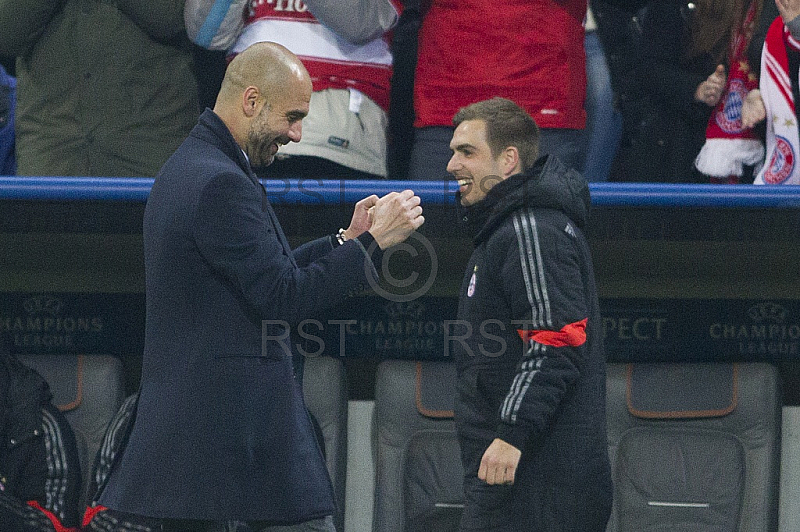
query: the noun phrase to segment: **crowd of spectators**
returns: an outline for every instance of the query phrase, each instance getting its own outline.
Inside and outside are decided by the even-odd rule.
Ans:
[[[797,100],[800,96],[800,0],[576,0],[515,2],[511,0],[203,0],[16,0],[0,1],[0,175],[153,177],[184,139],[205,107],[212,107],[227,63],[253,43],[274,40],[301,57],[314,82],[309,115],[303,122],[303,141],[282,147],[276,163],[256,170],[264,178],[446,180],[454,116],[460,108],[498,95],[513,100],[534,118],[541,129],[541,155],[555,155],[590,181],[741,184],[800,184]],[[76,516],[63,517],[71,525]]]
[[[127,177],[153,176],[191,130],[199,113],[198,92],[192,51],[184,28],[183,15],[184,0],[156,0],[149,2],[122,0],[114,2],[74,0],[2,0],[0,6],[0,56],[14,58],[17,87],[15,118],[17,172],[21,175],[45,176],[56,175]]]
[[[798,155],[772,137],[772,151],[765,152],[768,130],[775,130],[759,89],[763,47],[770,24],[796,26],[797,0],[589,0],[510,2],[422,0],[350,0],[333,5],[325,0],[161,0],[149,3],[26,0],[24,8],[9,0],[0,0],[0,63],[7,68],[0,77],[0,170],[7,175],[153,176],[191,128],[203,108],[212,106],[228,60],[252,42],[277,40],[298,54],[313,76],[314,92],[302,142],[283,147],[277,163],[259,172],[260,177],[445,180],[453,113],[469,103],[495,96],[508,97],[523,106],[542,128],[541,153],[552,153],[582,172],[587,181],[694,183],[752,183],[764,167],[781,166],[760,182],[778,182]],[[797,68],[788,63],[789,77],[797,85]]]
[[[648,2],[638,14],[636,31],[632,35],[638,55],[628,72],[617,74],[630,76],[632,83],[626,88],[629,98],[621,104],[625,133],[617,158],[616,179],[628,181],[666,182],[680,183],[751,182],[763,159],[763,132],[742,127],[741,112],[748,93],[758,87],[761,48],[767,28],[776,15],[774,2],[729,0],[691,3],[675,2]],[[736,168],[726,171],[714,163],[714,156],[730,161],[747,151],[748,155]],[[730,143],[738,143],[735,149],[726,149]],[[697,159],[702,149],[706,158]]]

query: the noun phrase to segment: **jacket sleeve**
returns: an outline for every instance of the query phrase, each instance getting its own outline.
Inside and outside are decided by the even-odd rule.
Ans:
[[[184,17],[187,33],[191,41],[200,46],[210,50],[227,51],[233,46],[243,30],[246,10],[249,2],[245,0],[187,0],[185,6]]]
[[[11,57],[22,55],[28,48],[34,44],[45,30],[54,15],[62,9],[66,0],[0,0],[0,51],[0,55]]]
[[[202,192],[197,210],[194,233],[199,252],[215,271],[257,312],[261,319],[283,320],[293,325],[334,305],[375,279],[376,271],[360,238],[334,249],[306,265],[300,266],[285,253],[275,227],[262,210],[261,197],[247,176],[224,173],[213,178]]]
[[[512,304],[512,315],[517,317],[508,326],[516,330],[523,342],[522,355],[517,364],[515,377],[500,407],[500,422],[497,436],[520,449],[529,438],[538,436],[547,430],[566,395],[570,392],[579,378],[587,355],[586,337],[585,333],[589,310],[581,275],[580,255],[573,237],[561,227],[537,218],[533,213],[519,213],[514,214],[514,238],[506,247],[508,251],[502,270],[503,294]]]
[[[306,0],[306,4],[315,18],[342,38],[353,44],[363,44],[379,37],[394,27],[399,19],[398,9],[388,0]]]
[[[329,235],[305,243],[293,250],[293,255],[296,263],[301,267],[306,266],[325,255],[336,247],[333,243],[332,237]]]

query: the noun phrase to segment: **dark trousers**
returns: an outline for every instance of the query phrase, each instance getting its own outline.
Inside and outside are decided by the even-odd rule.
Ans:
[[[590,438],[557,438],[541,446],[531,445],[523,450],[513,485],[489,485],[477,477],[481,458],[493,439],[493,435],[469,437],[469,428],[460,431],[459,440],[465,473],[464,485],[465,505],[460,526],[460,532],[605,532],[611,510],[613,489],[605,450],[581,441]],[[597,449],[598,456],[585,455],[586,447]]]
[[[445,169],[452,155],[449,145],[455,128],[442,126],[420,128],[416,129],[408,173],[408,180],[447,180],[452,178]],[[540,128],[539,155],[549,154],[557,156],[567,167],[574,168],[580,171],[583,166],[584,155],[583,138],[583,130],[572,129]]]
[[[328,517],[309,521],[299,524],[282,526],[271,525],[264,522],[250,522],[246,523],[229,521],[230,522],[191,520],[173,520],[169,519],[163,521],[163,532],[335,532],[332,517]]]

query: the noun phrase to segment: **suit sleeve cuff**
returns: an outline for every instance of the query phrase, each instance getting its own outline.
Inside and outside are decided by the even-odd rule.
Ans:
[[[377,272],[380,271],[383,257],[383,252],[375,240],[372,234],[366,231],[356,238],[360,243],[366,253],[370,258]]]

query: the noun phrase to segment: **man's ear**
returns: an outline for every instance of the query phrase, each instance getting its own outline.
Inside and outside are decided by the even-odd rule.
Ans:
[[[504,173],[504,178],[522,172],[522,166],[518,149],[514,146],[508,146],[503,151],[501,155],[501,167]]]
[[[254,86],[248,86],[242,94],[242,108],[244,115],[250,118],[256,115],[259,104],[260,94],[258,88]]]

